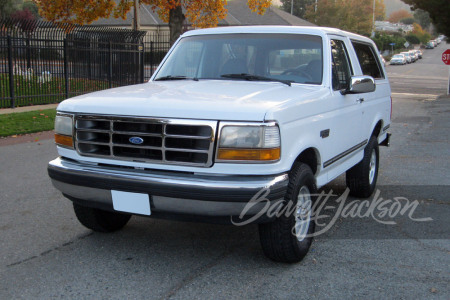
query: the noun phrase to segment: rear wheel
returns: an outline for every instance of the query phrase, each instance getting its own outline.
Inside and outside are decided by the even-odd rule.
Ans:
[[[312,235],[315,229],[315,223],[312,219],[312,208],[314,203],[315,195],[317,191],[314,176],[309,166],[302,163],[296,163],[293,168],[290,174],[290,181],[285,198],[286,203],[284,208],[289,208],[290,213],[284,213],[273,222],[259,225],[259,230],[260,240],[263,251],[266,256],[274,261],[292,263],[300,261],[307,253],[311,245],[313,239]]]
[[[375,189],[378,175],[379,159],[379,150],[377,138],[374,136],[372,136],[369,141],[364,151],[364,156],[362,161],[356,165],[346,172],[346,182],[352,196],[360,197],[365,198],[369,197]]]
[[[106,211],[83,206],[73,203],[74,211],[79,222],[86,227],[94,231],[101,232],[111,232],[116,231],[124,227],[127,223],[132,215]]]

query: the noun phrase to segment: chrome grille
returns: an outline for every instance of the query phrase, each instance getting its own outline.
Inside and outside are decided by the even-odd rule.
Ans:
[[[170,119],[156,119],[144,118],[79,115],[76,116],[75,131],[76,149],[79,154],[85,156],[91,156],[132,161],[210,167],[212,163],[215,135],[217,122],[213,121]]]

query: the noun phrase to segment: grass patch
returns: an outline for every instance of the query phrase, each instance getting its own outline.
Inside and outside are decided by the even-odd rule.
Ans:
[[[65,99],[65,82],[64,78],[58,77],[53,77],[49,80],[44,82],[36,75],[25,76],[19,75],[14,75],[14,89],[16,100],[16,107],[36,104],[57,103]],[[80,78],[71,78],[69,81],[69,97],[82,94],[107,89],[109,88],[109,83],[105,81],[95,80],[91,80]],[[10,101],[8,98],[10,97],[9,74],[0,74],[0,108],[10,108]],[[114,83],[112,87],[116,86]]]
[[[42,110],[26,112],[6,114],[0,115],[0,137],[30,133],[52,130],[54,129],[54,122],[56,114],[56,109],[49,109],[45,110]]]

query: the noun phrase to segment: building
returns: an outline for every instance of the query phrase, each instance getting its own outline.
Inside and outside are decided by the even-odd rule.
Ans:
[[[413,26],[411,25],[407,25],[399,23],[391,23],[387,21],[375,21],[375,30],[378,31],[393,32],[397,32],[401,31],[402,32],[407,33],[413,30]]]
[[[219,26],[237,26],[260,25],[275,25],[298,26],[315,26],[314,24],[292,15],[273,6],[267,9],[265,15],[259,15],[253,12],[248,8],[246,0],[228,0],[227,6],[228,12],[227,17],[223,20],[219,20]],[[150,5],[140,5],[140,22],[141,30],[147,31],[147,38],[156,41],[168,41],[168,33],[169,29],[168,24],[162,21],[159,17],[156,11],[154,13]],[[127,19],[117,18],[112,17],[95,21],[92,25],[119,28],[124,28],[128,29],[132,27],[133,13],[131,10],[127,15]],[[185,24],[185,28],[189,28],[189,24]]]

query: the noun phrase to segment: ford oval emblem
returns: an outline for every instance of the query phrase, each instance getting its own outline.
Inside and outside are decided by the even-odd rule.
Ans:
[[[129,142],[133,144],[138,145],[142,144],[145,141],[140,137],[130,137],[129,140]]]

